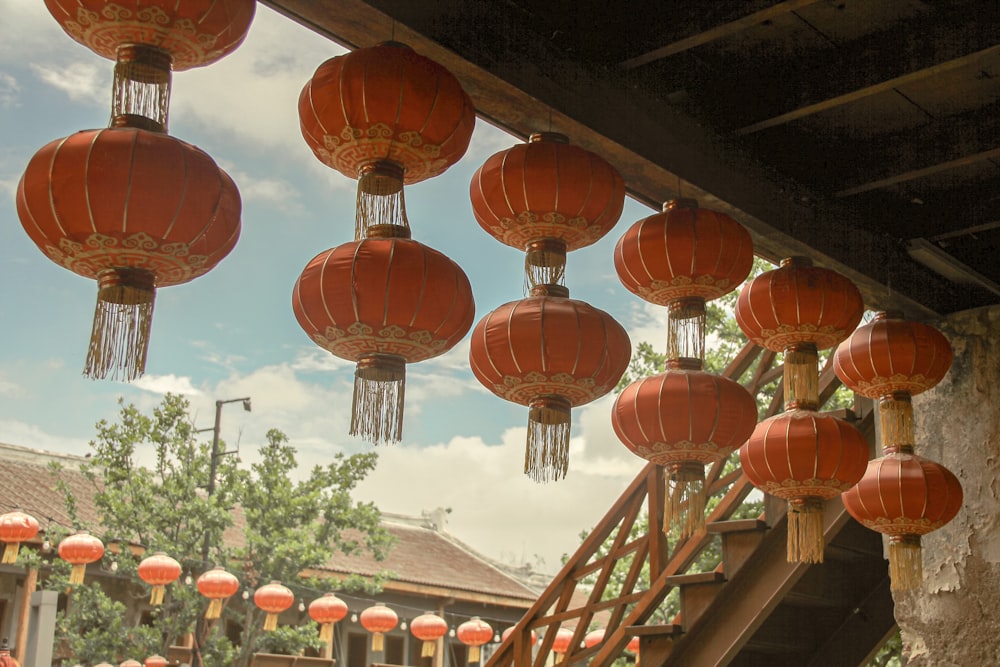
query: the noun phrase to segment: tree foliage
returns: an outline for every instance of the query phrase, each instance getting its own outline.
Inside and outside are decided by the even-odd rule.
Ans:
[[[245,468],[237,457],[218,457],[213,494],[207,494],[212,455],[210,444],[198,441],[185,398],[168,394],[149,416],[132,405],[122,405],[117,423],[99,422],[90,460],[81,470],[94,486],[94,502],[100,518],[100,525],[84,526],[78,512],[79,501],[65,484],[59,486],[74,523],[121,547],[106,554],[103,567],[116,569],[118,576],[76,587],[58,620],[60,639],[75,663],[93,664],[166,653],[168,647],[195,630],[206,603],[193,585],[172,584],[162,607],[147,608],[148,589],[137,578],[138,557],[133,557],[126,544],[141,545],[147,553],[162,551],[180,561],[186,575],[196,576],[216,563],[238,576],[246,592],[272,580],[281,581],[300,597],[314,597],[329,589],[379,588],[380,582],[314,580],[301,575],[324,567],[334,553],[367,550],[380,560],[391,545],[391,537],[380,525],[380,515],[375,505],[353,501],[351,491],[375,468],[376,454],[335,455],[327,466],[317,466],[303,479],[295,481],[297,466],[294,449],[281,431],[269,430],[256,462]],[[199,629],[203,667],[245,667],[253,652],[265,648],[296,653],[319,642],[315,626],[284,630],[267,638],[262,631],[263,611],[236,598],[226,607],[222,621]],[[68,578],[57,566],[45,585],[54,590],[67,590]],[[228,621],[242,628],[238,644],[234,646],[222,631]],[[114,600],[106,588],[113,586],[116,594],[131,596],[130,606]],[[144,626],[138,610],[145,608],[149,616]],[[149,467],[138,463],[151,457]],[[202,557],[207,538],[207,558]]]

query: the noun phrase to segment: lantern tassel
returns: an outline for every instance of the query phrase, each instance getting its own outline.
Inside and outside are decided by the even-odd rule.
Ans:
[[[376,445],[395,443],[401,441],[405,386],[405,362],[401,357],[377,354],[360,359],[356,365],[350,432]]]
[[[879,413],[883,450],[897,449],[902,447],[915,445],[915,432],[912,403],[908,394],[896,394],[879,400]]]
[[[569,401],[561,397],[548,397],[533,400],[530,405],[524,473],[535,482],[557,481],[565,477],[568,469],[570,425],[571,418]]]
[[[356,221],[355,240],[367,239],[369,226],[386,225],[398,226],[409,229],[403,193],[404,171],[400,165],[384,160],[363,165],[359,172],[358,187],[356,201]]]
[[[331,623],[324,623],[320,625],[319,635],[319,639],[322,643],[327,644],[332,640],[333,636],[333,631],[334,625]]]
[[[78,585],[83,583],[85,579],[86,568],[86,564],[81,563],[79,564],[74,564],[72,568],[69,583],[72,585]]]
[[[224,600],[220,598],[216,598],[211,600],[210,604],[209,604],[204,617],[209,620],[220,619],[223,608]]]
[[[668,304],[667,335],[666,359],[673,360],[689,359],[699,361],[698,370],[703,365],[705,356],[706,308],[705,298],[694,297],[676,299]]]
[[[163,603],[165,595],[165,585],[155,585],[152,587],[149,605],[153,606],[157,606]]]
[[[481,653],[480,646],[474,645],[469,648],[468,662],[471,663],[480,662]]]
[[[906,535],[904,536],[891,536],[889,546],[889,555],[891,590],[896,591],[908,591],[920,588],[923,581],[921,540],[919,536]]]
[[[787,562],[823,563],[825,545],[823,531],[823,500],[816,498],[807,498],[789,501],[787,519]]]
[[[166,132],[171,82],[172,58],[169,52],[152,46],[139,44],[126,44],[118,47],[114,73],[111,127],[136,127],[150,131]]]
[[[384,647],[384,637],[383,633],[379,632],[375,632],[372,636],[371,649],[374,652],[379,652],[383,651]]]
[[[265,618],[263,629],[265,632],[269,632],[273,631],[277,629],[278,621],[278,614],[272,613],[268,613]]]
[[[19,551],[20,542],[10,542],[5,545],[2,558],[0,561],[4,564],[11,564],[16,563]]]
[[[704,481],[704,466],[697,463],[682,463],[671,466],[665,480],[666,484],[663,531],[668,534],[674,529],[679,529],[681,540],[705,528],[705,515],[706,497]]]
[[[557,239],[542,239],[529,242],[526,248],[525,259],[525,282],[524,287],[525,293],[530,293],[531,289],[540,285],[563,285],[565,280],[566,254],[566,245],[564,241]]]
[[[436,642],[430,641],[426,641],[422,643],[421,657],[433,657],[435,650],[435,646]]]
[[[792,407],[804,409],[818,409],[819,399],[818,352],[815,343],[800,343],[786,349],[784,353],[783,383],[786,407]]]
[[[130,381],[137,379],[144,373],[150,335],[155,294],[153,274],[147,271],[131,269],[114,269],[99,276],[99,289],[90,343],[84,375],[94,379],[104,379],[110,374],[112,379]]]

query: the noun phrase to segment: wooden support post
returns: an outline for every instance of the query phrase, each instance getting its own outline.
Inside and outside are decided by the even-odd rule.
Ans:
[[[31,604],[31,597],[37,585],[38,577],[38,569],[28,566],[23,584],[18,614],[17,627],[15,638],[14,657],[19,663],[23,664],[27,644],[28,628],[28,622]]]

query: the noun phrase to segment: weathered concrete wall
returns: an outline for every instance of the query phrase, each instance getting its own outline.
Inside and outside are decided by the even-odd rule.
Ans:
[[[958,476],[963,485],[965,502],[957,518],[944,528],[924,537],[924,585],[919,591],[895,595],[897,617],[910,667],[949,666],[963,667],[1000,665],[1000,307],[963,312],[936,324],[952,342],[956,358],[950,373],[934,390],[914,398],[917,454],[942,463]]]

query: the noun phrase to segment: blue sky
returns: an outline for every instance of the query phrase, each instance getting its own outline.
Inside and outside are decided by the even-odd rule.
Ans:
[[[118,397],[151,408],[166,390],[187,393],[196,411],[198,427],[211,427],[215,400],[252,396],[252,414],[230,405],[223,415],[223,436],[232,446],[239,438],[243,458],[250,459],[270,426],[287,432],[304,466],[323,462],[331,453],[363,451],[370,446],[347,436],[353,367],[311,344],[294,320],[289,302],[292,285],[307,261],[319,252],[353,238],[355,183],[317,162],[299,135],[295,100],[318,64],[343,50],[260,5],[248,39],[236,53],[213,66],[175,74],[169,132],[204,149],[233,176],[243,196],[243,233],[237,248],[215,270],[191,283],[158,291],[146,376],[132,385],[88,380],[81,375],[96,294],[96,285],[53,264],[28,240],[17,219],[12,193],[30,156],[50,140],[107,123],[112,65],[69,39],[37,0],[3,0],[6,18],[0,27],[0,250],[0,323],[0,443],[84,454],[98,419],[115,417]],[[595,524],[643,464],[616,440],[609,423],[610,397],[575,411],[569,476],[562,482],[537,486],[520,473],[527,410],[495,397],[479,385],[467,367],[467,338],[452,353],[408,368],[403,444],[380,450],[380,466],[357,493],[388,511],[412,514],[439,506],[452,507],[448,530],[486,554],[514,561],[542,556],[549,571],[558,568],[560,554],[574,550],[579,532]],[[477,319],[504,302],[521,298],[523,255],[489,237],[474,221],[467,191],[472,174],[487,157],[517,140],[481,121],[465,158],[440,177],[406,188],[407,210],[415,238],[449,255],[469,273],[477,304]],[[600,244],[570,254],[566,281],[573,296],[612,313],[628,330],[634,345],[646,339],[661,346],[666,312],[638,300],[620,286],[611,263],[613,245],[629,224],[653,212],[629,199],[619,225]]]

